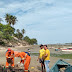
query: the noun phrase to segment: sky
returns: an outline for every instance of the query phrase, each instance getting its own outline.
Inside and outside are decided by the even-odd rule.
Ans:
[[[63,43],[71,43],[72,41],[72,0],[0,0],[0,18],[4,19],[3,20],[3,22],[1,23],[6,24],[6,22],[4,20],[5,14],[8,13],[17,17],[17,21],[18,20],[14,27],[16,28],[14,29],[18,29],[22,30],[24,28],[26,32],[25,35],[25,36],[29,36],[31,38],[36,38],[38,40],[38,44],[48,44]]]

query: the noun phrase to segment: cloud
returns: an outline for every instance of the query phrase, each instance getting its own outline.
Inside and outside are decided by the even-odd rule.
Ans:
[[[19,1],[15,0],[17,1],[12,1],[8,0],[8,4],[6,1],[1,1],[0,8],[0,9],[2,12],[3,13],[12,13],[17,14],[21,12],[21,14],[22,14],[26,13],[24,14],[36,11],[44,7],[51,6],[52,6],[52,3],[48,3],[43,0],[25,0],[27,1],[23,0],[25,1],[21,0]]]
[[[64,42],[65,40],[68,36],[67,34],[71,35],[70,34],[71,32],[72,16],[72,1],[70,0],[0,0],[0,8],[1,14],[0,12],[0,17],[5,17],[3,16],[7,13],[9,13],[16,16],[18,20],[18,21],[14,27],[17,29],[18,27],[21,31],[21,29],[25,28],[26,32],[26,36],[27,35],[32,38],[33,37],[37,38],[40,44],[42,41],[42,43],[46,42],[44,43],[54,43],[55,40],[55,43],[61,41],[62,43],[62,39]],[[61,40],[62,35],[63,37]],[[68,38],[67,41],[69,41],[68,39],[70,38]],[[69,31],[70,33],[68,33]]]

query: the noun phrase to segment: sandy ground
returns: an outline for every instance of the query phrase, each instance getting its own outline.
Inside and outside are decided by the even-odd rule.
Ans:
[[[29,69],[31,72],[41,72],[41,67],[39,61],[37,61],[38,56],[31,56],[31,61]],[[40,46],[29,46],[21,47],[23,46],[19,46],[12,48],[14,51],[27,51],[28,47],[30,49],[32,53],[38,53],[40,48],[38,47]],[[1,48],[0,51],[0,64],[5,65],[6,61],[5,55],[7,48],[3,47],[4,48],[0,47]],[[61,59],[61,58],[54,57],[50,57],[50,65],[49,63],[50,70],[51,68],[57,60]],[[72,59],[63,59],[65,61],[71,64],[72,66]],[[54,49],[50,49],[50,52],[53,53],[62,53],[60,52],[56,52]],[[17,64],[20,60],[20,58],[15,58],[15,64]]]

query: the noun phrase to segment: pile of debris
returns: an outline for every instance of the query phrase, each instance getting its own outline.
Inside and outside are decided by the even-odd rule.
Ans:
[[[1,65],[0,68],[0,72],[24,72],[24,69],[19,68],[18,65],[15,65],[15,67],[13,69],[10,65],[9,68],[5,68],[5,66]]]

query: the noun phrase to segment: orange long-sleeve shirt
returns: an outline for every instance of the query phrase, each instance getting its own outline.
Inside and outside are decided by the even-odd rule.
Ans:
[[[24,52],[20,52],[19,54],[19,58],[20,56],[23,61],[28,55]]]
[[[11,50],[11,54],[9,54],[8,50],[6,53],[6,58],[13,58],[14,56],[14,52],[15,51]]]

